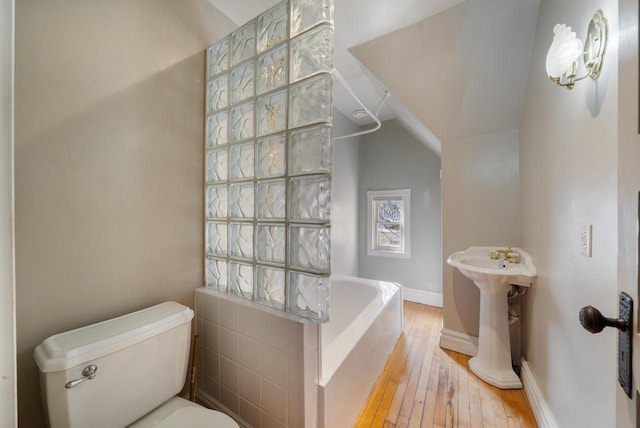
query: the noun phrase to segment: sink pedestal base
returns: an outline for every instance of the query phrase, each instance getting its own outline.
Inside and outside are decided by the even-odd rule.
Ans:
[[[522,389],[522,384],[519,378],[513,370],[509,362],[509,368],[499,371],[499,372],[490,368],[487,368],[482,365],[482,359],[479,360],[475,357],[469,360],[470,369],[474,374],[487,383],[488,383],[501,389]]]
[[[522,383],[512,368],[508,318],[508,301],[507,296],[510,286],[503,284],[488,284],[478,281],[474,281],[480,290],[480,320],[477,355],[469,361],[470,369],[482,380],[501,389],[522,389]]]

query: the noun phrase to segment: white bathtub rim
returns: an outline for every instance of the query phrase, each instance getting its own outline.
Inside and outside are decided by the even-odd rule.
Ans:
[[[376,297],[373,300],[327,347],[322,349],[321,354],[320,380],[319,385],[325,387],[347,356],[357,344],[360,339],[382,311],[389,303],[397,292],[402,293],[402,286],[396,283],[333,274],[330,280],[349,282],[355,282],[378,288]],[[322,337],[320,337],[320,345],[322,345]],[[322,335],[322,326],[319,333]]]

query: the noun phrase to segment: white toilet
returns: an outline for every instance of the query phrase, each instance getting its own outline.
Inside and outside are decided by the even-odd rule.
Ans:
[[[167,302],[134,313],[49,337],[35,349],[35,359],[40,371],[41,391],[48,423],[51,428],[115,428],[128,426],[139,428],[199,427],[238,428],[238,424],[230,417],[176,396],[182,390],[187,371],[193,311],[189,308],[174,302]]]

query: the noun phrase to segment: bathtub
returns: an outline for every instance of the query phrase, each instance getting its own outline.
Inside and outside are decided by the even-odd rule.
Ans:
[[[368,398],[377,379],[382,373],[385,363],[402,331],[402,288],[399,284],[338,275],[332,275],[331,280],[330,322],[321,325],[319,334],[321,346],[320,359],[320,379],[318,392],[320,425],[327,428],[352,427]]]

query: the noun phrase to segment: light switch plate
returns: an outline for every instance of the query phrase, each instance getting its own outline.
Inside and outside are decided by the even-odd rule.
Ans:
[[[592,257],[592,225],[590,224],[581,226],[580,237],[581,253],[588,257]]]

